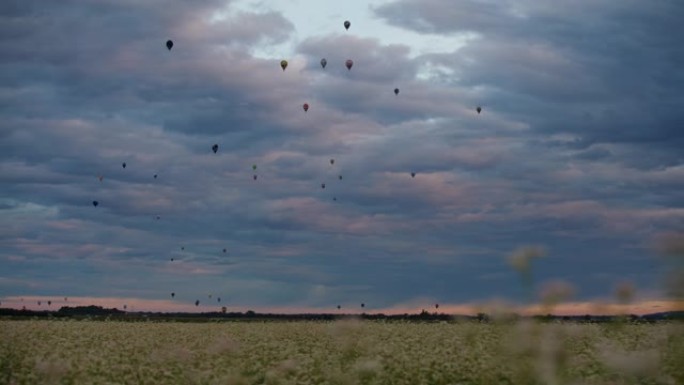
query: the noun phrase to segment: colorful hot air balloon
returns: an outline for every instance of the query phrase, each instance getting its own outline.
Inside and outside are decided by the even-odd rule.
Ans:
[[[398,87],[397,89],[396,87],[394,90],[395,95],[398,95],[399,91]]]
[[[166,45],[167,49],[170,50],[172,49],[174,42],[173,44],[172,40],[167,40]]]
[[[280,65],[283,71],[287,68],[288,64],[287,60],[281,60]]]
[[[304,111],[307,112],[309,108],[309,105],[306,103],[304,103],[303,106]]]
[[[345,21],[344,24],[345,29],[348,30],[350,26],[351,25],[349,21]]]
[[[212,147],[212,151],[215,153],[217,153],[218,149],[218,144],[214,144]]]
[[[351,69],[353,65],[353,60],[349,59],[347,61],[346,59],[345,66],[346,66],[348,70],[352,70]]]
[[[479,105],[476,109],[476,110],[479,115],[482,109]]]
[[[327,64],[327,60],[324,58],[322,58],[320,62],[321,65],[324,70]]]

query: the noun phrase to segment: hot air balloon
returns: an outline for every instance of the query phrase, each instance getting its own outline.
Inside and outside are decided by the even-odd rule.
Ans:
[[[156,174],[154,174],[154,179],[157,179],[158,175]]]
[[[173,46],[173,42],[171,40],[167,40],[166,45],[167,49],[170,50],[171,50]]]
[[[255,170],[257,169],[257,165],[255,164],[254,163],[252,167],[254,171]]]
[[[160,218],[160,216],[156,216],[156,219],[159,220]]]
[[[196,300],[195,303],[196,306],[198,306],[200,302],[199,300]]]
[[[67,302],[68,300],[68,298],[66,297],[64,297],[64,301]]]
[[[346,66],[348,70],[352,70],[351,69],[353,65],[353,60],[349,59],[347,61],[346,59],[345,66]]]
[[[309,108],[309,105],[306,103],[304,103],[303,106],[304,111],[307,112]]]
[[[41,305],[41,301],[39,301],[36,303],[40,306]]]
[[[365,307],[365,303],[361,303],[361,307],[364,308]]]
[[[94,207],[97,207],[99,203],[98,201],[93,201],[92,203]]]
[[[287,60],[281,60],[280,65],[283,71],[287,68],[288,64]]]
[[[175,296],[175,292],[172,292],[171,295],[172,298],[176,297]]]
[[[170,261],[174,261],[174,258],[171,258]]]
[[[323,183],[322,185],[321,183],[321,188],[324,189],[325,189],[325,183]]]
[[[439,304],[437,304],[439,303],[435,304],[435,308],[438,309],[439,308]]]
[[[46,302],[48,303],[48,306],[51,306],[51,301]]]
[[[411,172],[412,179],[414,176],[415,178],[416,173],[415,172]]]
[[[336,197],[333,197],[333,201],[336,201]]]
[[[339,180],[342,180],[342,175],[339,175]]]
[[[221,302],[221,298],[219,296],[217,299],[217,302],[221,303],[219,302]]]
[[[122,163],[122,166],[125,170],[126,166],[126,163],[124,163],[126,162]]]
[[[479,115],[482,109],[479,105],[476,109],[476,110]]]
[[[327,64],[327,60],[324,58],[322,58],[320,62],[320,63],[323,69],[324,68],[325,68]]]
[[[223,248],[223,253],[226,253],[227,251],[227,249],[225,248]]]
[[[127,305],[125,303],[123,306],[124,311],[125,310],[127,309]]]
[[[330,159],[330,164],[333,165],[335,161],[333,160],[335,159]]]
[[[255,173],[253,176],[254,181],[255,180],[257,180],[257,176]]]
[[[394,90],[395,95],[398,95],[399,91],[398,87],[397,89],[396,87]]]
[[[99,175],[98,178],[101,183],[103,179],[103,176],[101,175]]]
[[[344,24],[345,29],[348,30],[350,26],[351,25],[349,21],[345,21]]]
[[[218,144],[214,144],[212,147],[212,151],[215,153],[217,153],[218,149]]]
[[[338,310],[341,309],[341,305],[337,305],[337,308]]]

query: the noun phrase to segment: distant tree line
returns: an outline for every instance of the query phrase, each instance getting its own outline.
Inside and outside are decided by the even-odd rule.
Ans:
[[[560,316],[549,314],[530,317],[525,317],[513,314],[495,318],[485,313],[479,313],[475,316],[453,315],[442,313],[423,311],[416,314],[408,314],[386,315],[381,313],[373,314],[332,314],[328,313],[310,314],[289,314],[257,313],[251,310],[244,312],[227,312],[227,307],[222,307],[221,311],[200,313],[186,313],[178,312],[172,313],[150,312],[128,312],[114,308],[104,308],[100,306],[78,306],[76,307],[62,307],[56,311],[44,310],[40,311],[21,309],[0,308],[0,317],[12,319],[39,318],[74,318],[78,319],[87,318],[97,320],[102,319],[136,321],[146,321],[144,320],[187,322],[227,320],[262,321],[295,321],[310,320],[329,321],[350,318],[358,318],[372,320],[423,322],[438,322],[442,321],[451,322],[465,321],[485,323],[496,321],[513,321],[525,318],[532,318],[541,322],[564,322],[599,323],[619,321],[638,322],[652,322],[670,320],[684,320],[684,311],[655,313],[641,316],[635,315],[608,316],[592,315],[568,316]]]

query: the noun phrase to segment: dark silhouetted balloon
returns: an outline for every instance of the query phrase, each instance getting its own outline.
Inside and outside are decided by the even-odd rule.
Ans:
[[[364,308],[365,307],[365,303],[361,303],[361,307]]]
[[[345,29],[348,30],[351,24],[349,21],[345,21],[344,24]]]
[[[323,183],[322,185],[321,183],[321,188],[324,189],[325,189],[325,183]]]
[[[171,257],[170,261],[174,261],[176,259],[172,258]]]
[[[479,105],[476,109],[476,110],[479,115],[482,109]]]
[[[127,309],[127,305],[125,303],[123,306],[124,311],[125,310]]]
[[[257,180],[257,175],[255,175],[257,174],[253,175],[253,179],[256,180]]]
[[[215,153],[217,153],[218,149],[218,144],[214,144],[212,147],[212,151]]]
[[[339,174],[339,180],[342,180],[343,179],[341,174],[340,176]]]
[[[154,179],[157,179],[158,175],[156,174],[154,174]]]
[[[309,105],[306,103],[304,103],[303,106],[304,111],[307,112],[309,108]]]
[[[227,251],[227,249],[225,248],[223,248],[223,253],[226,253]]]
[[[126,168],[126,163],[124,163],[126,162],[122,163],[122,167],[125,168]]]
[[[337,200],[336,197],[333,197],[333,200],[336,201]]]
[[[172,292],[171,295],[172,298],[176,297],[175,296],[175,292]]]
[[[335,159],[330,159],[330,164],[333,165],[335,161],[333,160]]]
[[[101,176],[98,176],[99,181],[102,182],[103,178],[103,176],[99,175]]]
[[[396,87],[394,90],[395,95],[398,95],[399,91],[398,87],[397,89]]]
[[[327,64],[327,60],[324,58],[322,58],[320,62],[320,63],[323,69],[324,68],[325,68]]]
[[[156,216],[156,219],[159,220],[160,218],[160,216]]]
[[[221,302],[221,298],[219,296],[217,299],[217,302],[221,303],[219,302]]]
[[[341,309],[341,306],[339,305],[337,305],[337,309]]]
[[[280,65],[284,72],[288,65],[288,62],[285,60],[281,60]]]
[[[170,40],[167,40],[166,45],[167,49],[170,50],[172,49],[174,43]]]
[[[98,201],[94,201],[92,202],[93,206],[97,207],[99,203]]]
[[[196,300],[195,303],[196,306],[198,306],[200,302],[199,300]]]
[[[255,164],[254,163],[252,167],[254,171],[255,170],[257,169],[257,165]]]
[[[412,172],[411,175],[413,177],[415,177],[416,173],[414,172]]]
[[[439,303],[435,304],[435,308],[438,309],[439,308],[439,304],[437,304]]]
[[[51,307],[51,303],[53,302],[49,301],[47,302],[49,307],[50,305]]]
[[[345,65],[346,66],[348,70],[352,70],[351,69],[354,63],[353,62],[351,59],[347,59],[349,60],[346,60]]]

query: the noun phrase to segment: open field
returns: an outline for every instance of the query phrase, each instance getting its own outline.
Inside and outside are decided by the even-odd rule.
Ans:
[[[185,323],[61,321],[0,321],[0,384],[407,384],[684,384],[684,352],[684,336],[681,323],[637,324],[543,324],[524,322],[516,324],[371,322],[350,320],[331,322],[249,322]]]

